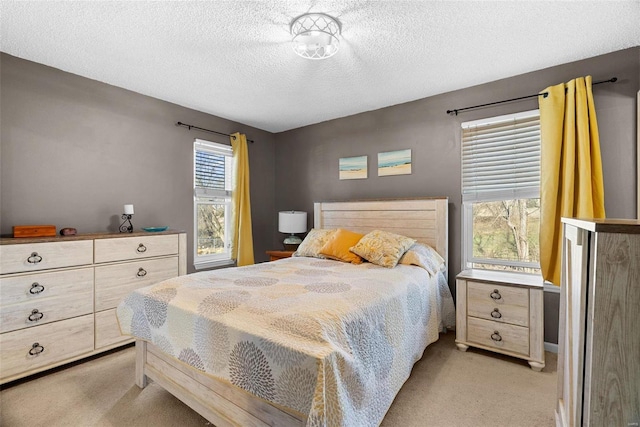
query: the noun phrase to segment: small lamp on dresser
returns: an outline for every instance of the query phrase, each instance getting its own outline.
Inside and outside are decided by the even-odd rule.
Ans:
[[[285,250],[291,250],[295,251],[302,241],[295,233],[303,233],[307,231],[307,213],[302,211],[295,211],[283,211],[279,212],[279,219],[278,230],[282,233],[289,233],[290,235],[283,242]]]
[[[119,229],[121,233],[126,233],[124,232],[133,233],[133,226],[131,222],[134,212],[134,208],[132,204],[124,204],[124,212],[121,217],[123,221],[120,226]]]

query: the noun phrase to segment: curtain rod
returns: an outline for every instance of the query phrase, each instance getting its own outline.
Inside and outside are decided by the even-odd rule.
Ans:
[[[458,112],[461,111],[483,107],[488,106],[509,102],[530,98],[541,96],[541,95],[546,98],[548,96],[548,92],[541,93],[520,97],[506,100],[489,103],[474,106],[451,110],[447,110],[447,114],[453,114],[458,115]],[[617,77],[612,77],[611,79],[603,81],[592,83],[594,85],[605,83],[613,83],[617,81]]]
[[[192,125],[186,124],[179,121],[174,125],[179,126],[187,127],[189,130],[194,129],[203,131],[213,133],[220,135],[231,137],[236,140],[236,137],[232,135],[216,131],[203,128]],[[253,140],[247,139],[248,142],[253,143],[255,142]]]

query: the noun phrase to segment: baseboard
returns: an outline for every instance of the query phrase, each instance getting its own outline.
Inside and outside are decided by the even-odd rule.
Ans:
[[[544,292],[557,293],[559,294],[560,292],[560,287],[553,284],[553,283],[545,281],[544,286]]]
[[[548,342],[544,342],[544,350],[550,352],[558,354],[558,344]]]

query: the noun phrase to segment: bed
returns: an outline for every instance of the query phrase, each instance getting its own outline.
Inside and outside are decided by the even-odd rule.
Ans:
[[[263,426],[378,425],[427,345],[437,340],[439,332],[453,326],[455,315],[446,277],[446,263],[434,269],[402,264],[389,268],[371,263],[354,264],[322,258],[298,256],[273,262],[181,276],[134,292],[119,305],[117,312],[122,332],[136,337],[136,384],[143,389],[150,378],[217,426]],[[314,229],[345,229],[364,234],[379,230],[406,236],[435,250],[445,261],[448,257],[447,238],[447,198],[316,203],[314,207]]]

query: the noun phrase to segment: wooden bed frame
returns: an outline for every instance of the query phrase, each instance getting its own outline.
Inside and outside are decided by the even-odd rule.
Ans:
[[[302,426],[306,424],[306,415],[282,407],[278,407],[227,382],[205,374],[174,358],[166,355],[154,345],[141,340],[136,340],[136,384],[143,389],[150,378],[212,423],[218,427],[229,426]],[[380,200],[314,203],[314,228],[343,228],[363,233],[378,229],[404,235],[430,245],[448,261],[448,198],[423,198],[415,199]]]

